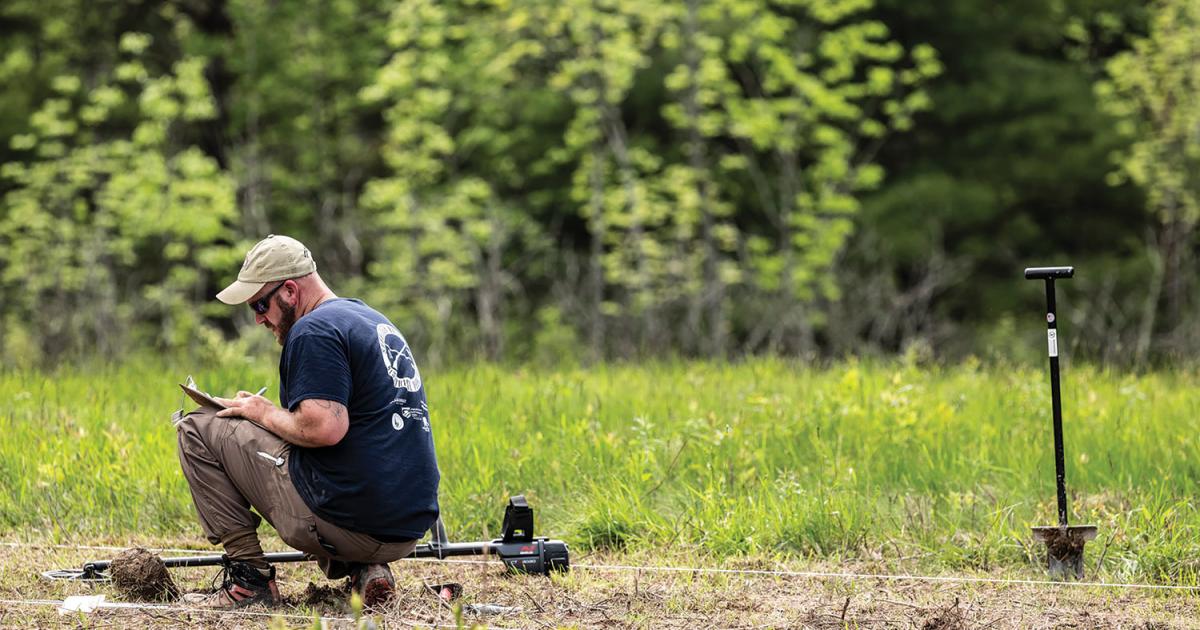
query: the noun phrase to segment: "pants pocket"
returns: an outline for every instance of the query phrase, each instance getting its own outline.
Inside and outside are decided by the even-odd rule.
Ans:
[[[283,458],[261,450],[256,452],[259,457],[269,462],[274,466],[281,466],[286,462]]]

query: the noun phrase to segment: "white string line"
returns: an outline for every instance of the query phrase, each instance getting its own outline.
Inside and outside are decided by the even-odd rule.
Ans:
[[[782,577],[796,577],[818,579],[868,579],[957,583],[973,583],[1059,587],[1109,588],[1128,589],[1182,591],[1200,591],[1200,586],[1147,584],[1140,583],[1079,582],[1021,579],[991,578],[963,576],[926,576],[906,574],[866,574],[843,572],[827,572],[686,567],[588,564],[571,564],[572,568],[595,570],[632,570],[652,572],[667,572],[752,575]],[[495,561],[427,558],[407,558],[403,562],[421,562],[441,564],[491,565]],[[126,548],[97,546],[78,546],[58,544],[46,547],[72,549],[121,551]],[[204,551],[193,549],[158,549],[158,551],[181,553],[195,553]],[[34,547],[39,545],[16,543],[0,543],[12,547]]]
[[[0,542],[0,546],[12,548],[45,548],[79,550],[108,551],[115,551],[120,552],[129,549],[129,547],[79,545],[34,543],[8,542]],[[217,549],[213,548],[201,549],[172,548],[145,547],[150,551],[184,554],[203,554],[207,553],[216,554],[222,553]]]
[[[279,617],[283,618],[313,620],[312,616],[283,613],[275,613],[234,610],[205,609],[189,607],[179,607],[166,604],[148,604],[117,602],[101,602],[95,605],[97,609],[124,609],[149,610],[171,612],[248,616],[253,617]],[[0,599],[0,604],[15,605],[50,606],[62,607],[65,601],[39,599],[19,600]],[[331,621],[355,621],[349,617],[322,617]]]
[[[1142,583],[1078,582],[962,576],[928,576],[905,574],[885,574],[775,570],[731,569],[696,567],[584,564],[572,563],[570,569],[691,573],[749,575],[769,577],[792,577],[820,579],[914,581],[960,583],[980,583],[1000,585],[1016,585],[1058,587],[1110,588],[1156,590],[1200,591],[1200,586],[1146,584]],[[404,559],[404,562],[431,562],[437,564],[492,564],[486,560],[439,560],[431,558]]]
[[[688,572],[718,574],[735,574],[822,579],[916,581],[962,583],[980,583],[1002,585],[1018,585],[1060,587],[1082,587],[1157,590],[1200,591],[1200,586],[1147,584],[1141,583],[1077,582],[1043,580],[994,578],[962,576],[929,576],[898,574],[869,574],[826,572],[739,569],[671,567],[656,567],[629,565],[585,565],[571,564],[572,568],[599,570],[632,570],[652,572]]]
[[[164,604],[151,604],[116,602],[102,602],[96,605],[96,609],[124,609],[187,613],[248,616],[255,617],[276,617],[312,621],[314,617],[304,615],[236,610],[205,609],[189,607],[181,607]],[[40,599],[16,600],[0,599],[0,605],[61,606],[65,603],[61,600],[46,600]],[[450,628],[457,628],[460,626],[450,625],[430,624],[426,622],[407,619],[398,619],[400,623],[413,627]],[[353,617],[331,617],[319,616],[321,620],[355,622]],[[482,626],[487,630],[513,630],[507,628],[495,626]]]

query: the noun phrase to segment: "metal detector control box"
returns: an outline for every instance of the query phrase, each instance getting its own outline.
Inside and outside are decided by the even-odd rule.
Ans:
[[[441,558],[457,555],[493,554],[499,557],[511,571],[547,575],[552,571],[565,572],[569,570],[569,550],[565,542],[544,537],[534,538],[534,526],[533,511],[523,495],[514,495],[506,508],[502,528],[502,537],[486,543],[442,543],[436,540],[427,545],[418,545],[411,557],[434,557]]]
[[[503,536],[499,542],[497,554],[510,570],[536,574],[548,574],[551,570],[565,571],[569,569],[568,549],[565,543],[545,538],[534,538],[533,512],[522,495],[517,495],[511,498],[506,510],[503,523]]]

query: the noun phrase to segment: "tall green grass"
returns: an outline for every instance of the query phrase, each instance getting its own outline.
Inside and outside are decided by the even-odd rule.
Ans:
[[[680,548],[720,557],[741,554],[879,561],[948,569],[1008,570],[1028,566],[1042,552],[1030,541],[1029,526],[1055,523],[1049,390],[1043,366],[993,368],[970,362],[948,368],[850,361],[822,368],[780,360],[756,360],[739,364],[669,363],[559,370],[481,366],[425,374],[442,477],[443,518],[455,539],[474,539],[497,534],[506,496],[524,492],[537,508],[539,531],[566,539],[575,548]],[[182,403],[176,384],[190,371],[160,358],[119,365],[80,365],[47,372],[0,370],[0,528],[60,540],[135,532],[201,536],[177,462],[169,414]],[[1200,515],[1192,498],[1200,471],[1199,418],[1194,369],[1134,376],[1074,365],[1063,371],[1071,519],[1101,526],[1100,539],[1088,547],[1089,570],[1098,564],[1105,577],[1195,583],[1200,562]],[[203,386],[216,393],[278,385],[270,357],[190,370]]]

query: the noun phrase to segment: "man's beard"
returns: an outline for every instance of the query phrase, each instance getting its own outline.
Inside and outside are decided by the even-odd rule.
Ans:
[[[296,320],[296,311],[294,306],[286,303],[276,296],[275,303],[279,307],[281,314],[279,323],[274,328],[274,332],[279,345],[283,346],[289,332]]]

